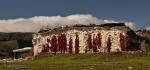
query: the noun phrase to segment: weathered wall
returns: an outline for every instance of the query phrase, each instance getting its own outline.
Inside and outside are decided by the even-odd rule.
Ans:
[[[99,29],[93,30],[87,30],[89,31],[84,30],[80,30],[72,29],[73,30],[68,30],[68,31],[57,34],[51,34],[44,36],[40,34],[35,34],[33,38],[34,50],[34,55],[37,55],[38,53],[45,52],[63,53],[78,53],[78,47],[79,49],[79,53],[85,53],[108,52],[115,52],[122,51],[122,48],[127,46],[128,38],[127,40],[128,35],[122,31],[117,29],[105,30],[97,30]],[[79,48],[78,46],[79,44]],[[67,42],[64,42],[65,41]]]

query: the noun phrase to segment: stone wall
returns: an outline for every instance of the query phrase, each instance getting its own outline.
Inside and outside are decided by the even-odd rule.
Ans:
[[[42,52],[57,53],[69,53],[73,54],[78,53],[90,53],[107,52],[117,52],[121,51],[126,47],[127,47],[130,41],[129,42],[129,37],[126,33],[126,32],[116,29],[106,30],[101,29],[89,30],[82,30],[72,29],[64,32],[49,34],[46,35],[36,34],[33,36],[34,52],[34,55],[38,55],[37,54]]]

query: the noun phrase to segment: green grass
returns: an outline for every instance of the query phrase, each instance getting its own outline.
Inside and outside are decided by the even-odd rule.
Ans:
[[[1,65],[1,68],[18,68],[22,69],[21,68],[36,70],[130,70],[128,69],[135,70],[149,70],[150,68],[150,55],[146,54],[131,54],[113,53],[107,53],[103,54],[76,54],[70,55],[72,54],[61,54],[45,56],[40,56],[33,60],[23,61],[22,62],[6,63]]]

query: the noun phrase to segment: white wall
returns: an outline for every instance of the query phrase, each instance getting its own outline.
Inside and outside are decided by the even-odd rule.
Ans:
[[[113,52],[122,51],[120,47],[119,46],[120,40],[120,36],[119,36],[121,32],[125,37],[127,35],[123,32],[122,31],[113,29],[114,30],[98,30],[84,31],[73,29],[75,30],[69,30],[66,32],[65,32],[67,40],[67,47],[69,47],[69,41],[70,37],[72,37],[73,43],[73,52],[75,51],[75,47],[74,49],[75,43],[76,33],[78,33],[79,39],[79,46],[80,46],[79,50],[80,52],[78,53],[85,53],[86,48],[87,44],[88,34],[91,34],[92,38],[91,36],[92,39],[95,33],[96,36],[98,32],[101,34],[101,48],[96,50],[98,50],[98,52],[106,52],[107,48],[107,41],[109,36],[111,36],[111,41],[112,43],[111,50],[109,51]],[[49,36],[41,36],[40,34],[38,35],[34,35],[33,39],[33,43],[36,41],[37,41],[36,44],[34,45],[35,49],[34,47],[35,50],[38,49],[43,49],[38,45],[45,44],[47,43],[47,40],[45,39],[50,38],[50,40],[52,35],[56,35],[57,37],[57,34],[47,35]],[[91,51],[88,52],[93,53],[92,49]],[[37,55],[37,54],[38,53],[34,54]],[[36,40],[41,40],[39,41]],[[33,51],[35,52],[37,51]],[[37,48],[38,47],[40,48]],[[39,52],[40,54],[40,51]]]

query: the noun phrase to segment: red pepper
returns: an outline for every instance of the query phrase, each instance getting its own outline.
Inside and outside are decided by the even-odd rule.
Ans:
[[[99,48],[101,47],[101,41],[100,37],[101,37],[100,33],[97,33],[95,41],[95,43],[98,49]]]
[[[91,35],[89,33],[87,41],[87,47],[88,49],[92,49],[92,45],[91,40],[92,42],[91,37]]]
[[[120,35],[120,45],[119,45],[122,50],[123,47],[123,36],[121,32]]]
[[[67,50],[67,39],[65,34],[63,34],[64,42],[63,41],[64,45],[64,54]]]
[[[52,38],[52,50],[56,55],[57,49],[57,39],[55,35],[53,35]]]
[[[93,52],[97,52],[96,41],[95,37],[94,39],[95,35],[94,33],[93,38]]]
[[[62,39],[61,41],[61,36],[60,35],[56,36],[58,37],[58,51],[61,51],[61,46],[62,44],[61,43]]]
[[[72,50],[73,46],[72,38],[70,36],[69,45],[69,53],[72,54]]]
[[[78,34],[76,34],[75,45],[75,54],[78,54],[79,52],[79,39]]]

